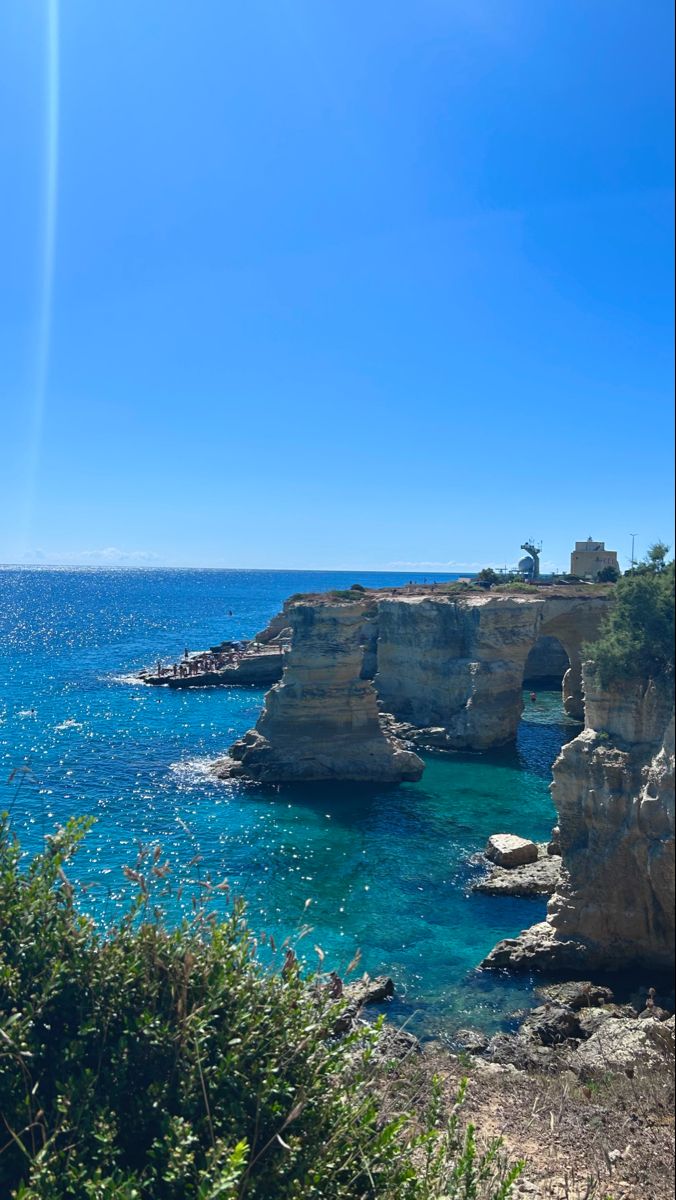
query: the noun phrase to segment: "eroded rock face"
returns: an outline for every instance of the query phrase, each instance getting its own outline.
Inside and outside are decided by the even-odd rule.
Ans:
[[[612,600],[611,596],[569,597],[513,594],[464,597],[460,599],[447,596],[391,596],[379,600],[376,689],[385,710],[421,729],[442,729],[444,746],[454,749],[485,749],[514,740],[522,709],[522,687],[527,659],[541,638],[556,638],[566,651],[570,665],[564,680],[564,703],[569,714],[581,720],[583,713],[581,663],[582,645],[598,636],[601,619]]]
[[[396,782],[419,778],[423,764],[401,737],[426,749],[485,749],[514,739],[521,712],[524,668],[532,648],[556,638],[565,647],[571,666],[567,674],[566,703],[577,710],[582,703],[580,657],[582,643],[595,636],[612,597],[569,595],[471,595],[459,598],[443,594],[363,593],[355,590],[355,595],[295,597],[286,602],[283,609],[257,637],[261,641],[285,646],[282,682],[271,690],[257,726],[231,748],[231,757],[216,766],[218,775],[241,775],[272,782],[302,779],[328,779]]]
[[[490,954],[485,965],[564,970],[582,964],[609,970],[632,965],[671,969],[674,959],[674,738],[673,693],[667,684],[631,687],[600,693],[590,672],[586,673],[587,723],[584,732],[564,747],[554,766],[553,798],[559,814],[562,869],[561,883],[550,903],[546,921],[499,945]]]
[[[215,766],[217,775],[240,775],[264,782],[331,779],[393,783],[420,778],[424,763],[382,728],[375,693],[372,682],[363,678],[365,602],[328,600],[291,604],[286,611],[292,627],[292,648],[286,653],[283,680],[268,692],[264,709],[255,728],[230,749],[230,758]]]

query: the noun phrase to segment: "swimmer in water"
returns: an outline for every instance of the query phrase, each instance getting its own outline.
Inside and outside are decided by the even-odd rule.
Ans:
[[[533,703],[537,700],[537,696],[535,692],[534,691],[530,693],[530,698]]]

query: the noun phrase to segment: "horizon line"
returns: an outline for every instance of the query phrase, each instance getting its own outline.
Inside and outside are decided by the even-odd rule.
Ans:
[[[302,567],[298,566],[276,567],[236,567],[223,565],[123,563],[84,563],[0,562],[0,570],[16,569],[25,570],[66,570],[71,569],[93,571],[123,570],[128,571],[200,570],[283,573],[301,572],[306,573],[338,573],[342,574],[364,572],[372,574],[426,575],[433,574],[477,574],[477,567],[451,570],[444,570],[437,568],[430,568],[426,571],[420,570],[410,571],[400,568],[383,566],[375,567]]]

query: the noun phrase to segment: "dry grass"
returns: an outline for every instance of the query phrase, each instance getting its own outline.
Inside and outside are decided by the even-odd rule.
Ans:
[[[554,1075],[527,1073],[508,1067],[494,1066],[466,1056],[455,1057],[435,1046],[390,1067],[380,1078],[385,1114],[390,1117],[405,1110],[423,1112],[435,1073],[443,1079],[444,1097],[449,1107],[453,1105],[460,1077],[469,1076],[465,1117],[475,1123],[483,1141],[501,1136],[507,1159],[527,1159],[525,1175],[512,1194],[532,1200],[669,1200],[674,1194],[674,1077],[668,1068],[631,1079],[623,1074],[608,1074],[591,1084],[582,1083],[570,1070]]]

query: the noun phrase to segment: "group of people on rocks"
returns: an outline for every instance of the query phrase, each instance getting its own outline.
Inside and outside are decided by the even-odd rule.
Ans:
[[[182,678],[194,676],[220,670],[228,666],[236,666],[241,658],[243,650],[242,644],[238,643],[229,648],[217,651],[209,651],[198,654],[191,657],[186,647],[182,659],[168,666],[164,666],[159,658],[157,661],[156,672],[158,677],[169,676],[176,678]]]

